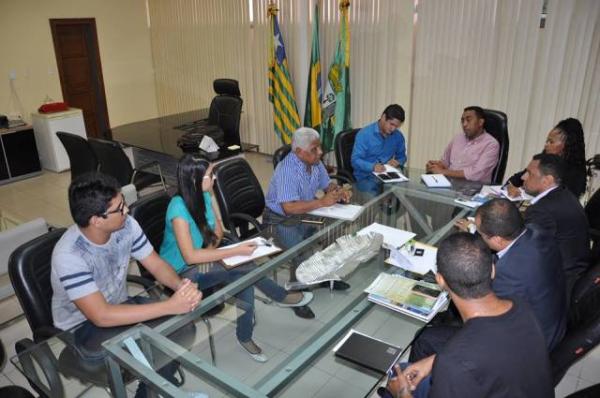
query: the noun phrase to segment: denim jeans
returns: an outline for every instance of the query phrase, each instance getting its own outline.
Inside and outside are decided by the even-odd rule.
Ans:
[[[200,272],[197,266],[191,267],[185,270],[181,276],[197,282],[200,289],[210,288],[222,283],[228,284],[242,277],[257,267],[254,263],[249,263],[230,270],[225,270],[220,264],[210,264],[208,272]],[[239,341],[246,342],[252,339],[254,318],[254,287],[250,286],[236,294],[236,305],[242,312],[237,321],[236,330],[236,335]],[[271,279],[265,277],[256,282],[255,286],[260,290],[268,297],[275,301],[280,302],[284,300],[287,295],[287,291]]]
[[[94,365],[100,366],[106,359],[107,353],[102,346],[103,342],[130,328],[131,325],[104,328],[96,326],[91,321],[85,321],[74,331],[75,349],[82,360]],[[175,362],[169,362],[157,371],[160,375],[172,383],[176,383],[175,374],[179,365]],[[129,304],[148,304],[156,301],[147,297],[135,296],[137,297],[131,297],[124,303]],[[174,334],[180,334],[191,333],[191,337],[195,335],[195,328],[193,324],[189,326],[181,329],[168,337],[174,340],[179,340]],[[136,398],[144,398],[148,396],[147,385],[140,383],[135,395]],[[157,319],[143,322],[151,327],[165,320],[167,317]]]

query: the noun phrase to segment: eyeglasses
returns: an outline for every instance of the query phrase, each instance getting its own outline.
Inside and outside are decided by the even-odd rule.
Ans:
[[[125,200],[123,195],[120,196],[122,196],[122,200],[118,207],[116,209],[109,211],[108,210],[105,212],[99,215],[101,217],[106,219],[109,215],[117,213],[121,213],[119,214],[122,215],[124,214],[124,210],[126,205]]]

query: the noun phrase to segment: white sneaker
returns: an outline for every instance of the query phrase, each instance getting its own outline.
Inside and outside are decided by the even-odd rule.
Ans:
[[[263,353],[261,348],[251,339],[246,342],[242,342],[238,340],[238,344],[256,361],[262,363],[266,362],[268,360],[267,356]]]
[[[300,307],[304,306],[308,304],[312,301],[313,297],[313,293],[311,292],[302,292],[303,296],[301,300],[299,302],[295,303],[287,304],[289,303],[275,303],[280,307],[286,307],[284,308],[291,307]]]

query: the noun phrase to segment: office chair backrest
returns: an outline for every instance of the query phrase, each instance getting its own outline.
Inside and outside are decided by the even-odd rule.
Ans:
[[[509,145],[509,140],[507,124],[507,117],[505,113],[497,110],[488,109],[484,109],[485,120],[484,129],[498,141],[500,145],[498,162],[495,167],[492,173],[492,184],[502,184],[506,167],[508,157]]]
[[[241,142],[239,132],[239,128],[243,101],[240,95],[239,86],[237,80],[231,79],[216,79],[213,83],[214,89],[217,94],[213,99],[210,105],[209,112],[209,124],[217,125],[223,130],[225,138],[226,145],[240,145]]]
[[[168,206],[171,199],[169,195],[163,191],[159,191],[141,198],[130,206],[130,215],[137,221],[144,232],[147,238],[154,248],[156,252],[159,252],[164,236],[166,216]],[[139,267],[141,276],[154,281],[154,277],[143,267]]]
[[[261,216],[265,206],[265,198],[260,184],[247,161],[242,158],[235,158],[218,164],[215,168],[213,172],[216,178],[215,193],[220,209],[223,220],[226,226],[234,225],[236,227],[243,227],[242,221],[237,220],[233,220],[228,216],[233,213],[243,213],[255,218]]]
[[[20,246],[11,254],[9,261],[9,276],[17,297],[32,331],[36,342],[40,340],[40,336],[35,333],[44,327],[53,327],[53,321],[51,307],[51,301],[53,293],[51,282],[51,261],[52,253],[56,244],[67,229],[55,229]]]
[[[56,132],[56,134],[66,150],[70,162],[71,178],[72,180],[84,173],[98,170],[99,164],[98,160],[87,140],[81,136],[65,132]]]
[[[334,142],[334,148],[338,172],[338,173],[354,181],[353,170],[351,162],[352,153],[356,136],[360,129],[348,129],[350,130],[345,130],[336,135]]]
[[[123,150],[119,143],[112,141],[90,138],[88,141],[98,160],[99,164],[99,171],[115,178],[121,187],[130,183],[133,172],[133,168],[128,157]]]
[[[273,164],[273,168],[275,169],[278,163],[282,161],[289,153],[291,150],[291,145],[287,144],[278,148],[274,153],[272,159]]]
[[[586,272],[576,284],[573,290],[571,304],[569,311],[569,320],[565,337],[554,349],[551,353],[551,359],[554,383],[558,384],[564,375],[572,365],[600,343],[600,264],[596,264]]]

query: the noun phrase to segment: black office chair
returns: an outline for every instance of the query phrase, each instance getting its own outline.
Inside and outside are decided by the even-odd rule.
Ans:
[[[213,99],[210,105],[208,118],[194,123],[194,133],[203,133],[203,126],[217,126],[224,132],[224,144],[228,146],[233,145],[241,145],[239,130],[243,101],[240,93],[238,81],[233,79],[215,79],[213,82],[213,88],[217,95]],[[215,131],[209,127],[206,131],[209,136]],[[217,142],[218,146],[223,143]]]
[[[291,145],[287,144],[278,148],[274,153],[272,158],[273,168],[275,169],[278,163],[284,159],[289,153],[291,150]]]
[[[215,166],[213,173],[216,178],[215,193],[225,227],[231,233],[235,235],[236,239],[243,240],[256,235],[262,230],[262,224],[256,219],[263,214],[265,206],[265,198],[259,182],[247,161],[241,157],[222,162]]]
[[[26,389],[20,386],[13,385],[9,385],[0,387],[0,397],[13,398],[34,398],[34,396]],[[3,369],[5,364],[6,358],[6,354],[4,346],[0,339],[0,369]]]
[[[508,157],[509,145],[509,140],[507,122],[507,117],[505,113],[497,110],[488,109],[484,109],[485,122],[484,129],[498,141],[500,145],[498,162],[492,173],[492,184],[502,184],[506,167]]]
[[[115,178],[121,186],[129,184],[134,184],[138,192],[144,188],[157,183],[161,183],[164,190],[166,191],[166,187],[161,168],[158,162],[154,161],[140,166],[134,169],[120,144],[114,141],[110,141],[90,138],[88,141],[100,164],[99,171]],[[150,168],[155,168],[158,174],[143,171]]]
[[[571,394],[564,398],[596,398],[600,397],[600,383],[588,387],[584,389],[575,392]]]
[[[165,191],[159,191],[141,198],[130,207],[130,215],[137,220],[145,235],[156,251],[159,251],[164,237],[166,214],[169,203],[171,198]],[[224,308],[224,304],[220,303],[205,313],[202,317],[207,329],[211,354],[212,364],[216,365],[216,353],[212,331],[212,327],[209,318],[221,312]],[[140,273],[144,279],[155,281],[154,276],[138,263]],[[209,296],[222,286],[216,286],[208,289],[201,289],[204,298]],[[165,288],[166,294],[172,294],[171,290]]]
[[[569,318],[566,335],[550,354],[551,360],[554,385],[557,385],[571,366],[600,343],[600,263],[591,268],[578,280],[573,288],[569,313]]]
[[[81,136],[65,132],[56,132],[56,134],[66,150],[70,162],[71,178],[72,180],[84,173],[96,171],[99,169],[99,162],[88,141]]]
[[[352,153],[356,136],[360,129],[348,129],[350,130],[345,130],[336,135],[334,142],[334,148],[337,166],[337,174],[346,177],[351,181],[355,181],[353,174],[353,169],[351,161]]]
[[[81,360],[75,349],[73,334],[65,333],[54,326],[51,307],[52,295],[51,276],[51,259],[53,248],[66,230],[65,228],[55,229],[28,242],[15,249],[9,259],[9,275],[16,295],[23,310],[33,335],[33,341],[26,339],[19,340],[16,344],[17,353],[24,353],[35,344],[39,344],[52,337],[58,335],[66,346],[56,359],[49,347],[42,345],[35,355],[22,355],[20,359],[24,367],[29,369],[29,374],[38,374],[33,362],[40,364],[39,368],[43,371],[50,391],[40,391],[35,383],[30,380],[30,385],[39,392],[51,396],[60,396],[63,389],[61,380],[58,374],[59,370],[62,375],[68,378],[74,378],[100,386],[104,388],[109,388],[108,374],[103,363],[97,365]],[[151,282],[135,276],[128,276],[127,281],[136,283],[147,289],[153,286]]]

